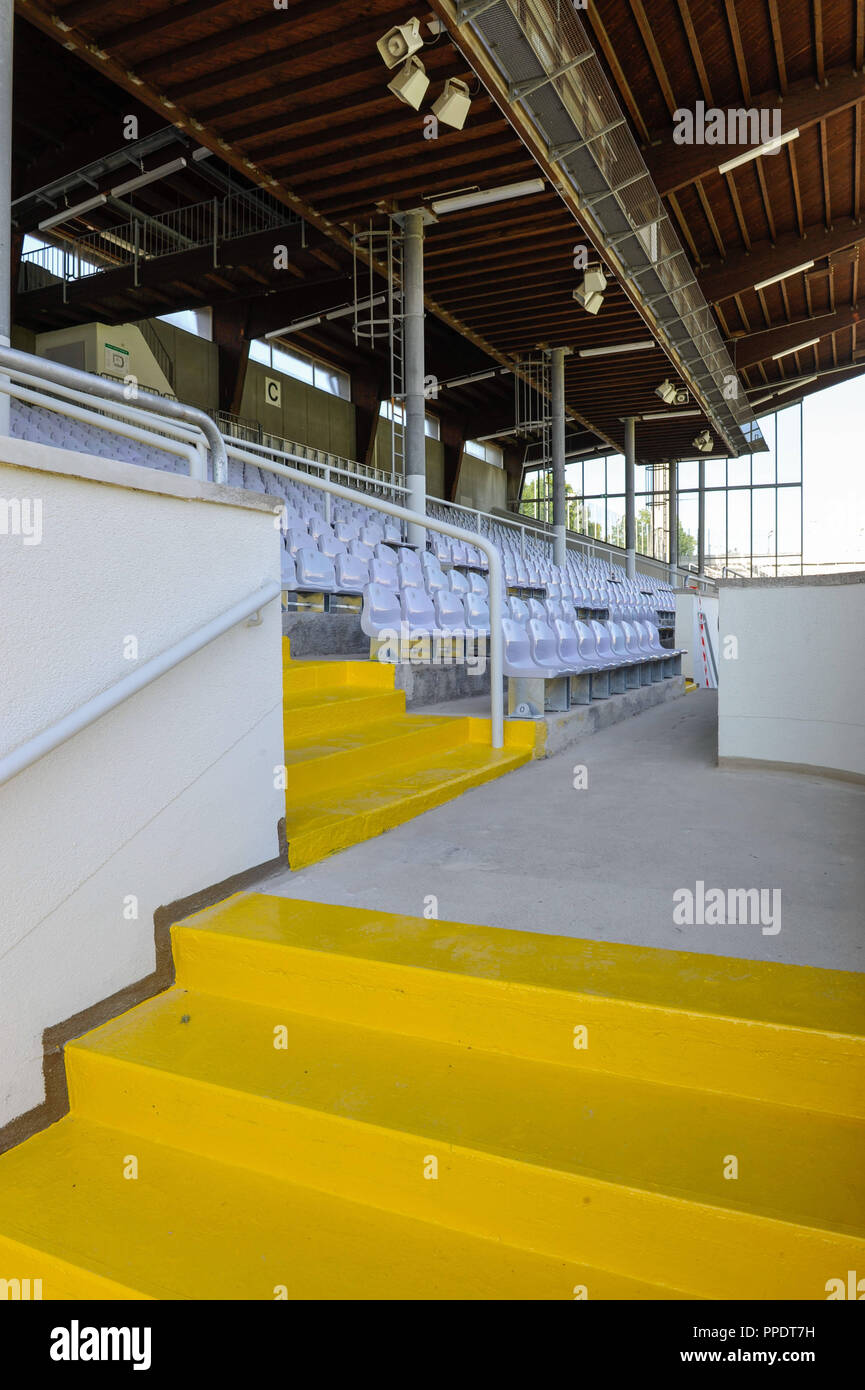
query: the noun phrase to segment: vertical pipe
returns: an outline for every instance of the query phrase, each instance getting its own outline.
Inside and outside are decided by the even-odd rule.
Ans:
[[[421,209],[405,213],[404,313],[406,368],[405,393],[405,466],[408,509],[422,514],[426,512],[426,487],[424,310],[424,215]],[[424,549],[426,540],[426,530],[415,522],[408,525],[408,544]]]
[[[626,571],[628,578],[636,578],[636,526],[635,501],[635,417],[626,417],[625,422],[625,527]]]
[[[698,573],[703,576],[705,569],[705,458],[701,458],[698,464],[699,476],[698,489]]]
[[[668,505],[669,519],[669,580],[671,587],[675,588],[677,584],[678,550],[678,493],[677,460],[673,459],[669,461],[669,476],[668,480],[669,492],[669,501]]]
[[[12,197],[12,111],[14,0],[0,0],[0,347],[11,347],[11,290],[12,256],[11,205]],[[5,393],[0,393],[0,437],[10,433],[10,397]]]
[[[566,563],[566,511],[565,488],[565,348],[556,348],[551,351],[552,442],[553,510],[553,559],[556,566],[564,567]]]

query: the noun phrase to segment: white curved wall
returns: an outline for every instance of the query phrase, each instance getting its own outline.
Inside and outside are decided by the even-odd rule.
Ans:
[[[865,572],[794,579],[723,580],[720,590],[719,760],[753,760],[822,769],[865,777]],[[736,639],[737,656],[725,655],[725,638]]]
[[[0,789],[0,1125],[42,1102],[42,1031],[149,975],[154,967],[154,910],[275,857],[284,797],[274,788],[273,768],[282,762],[281,615],[274,601],[259,628],[238,626]],[[279,574],[279,543],[269,499],[142,468],[3,438],[0,442],[0,502],[27,498],[42,502],[42,542],[25,545],[22,535],[0,534],[0,754],[7,752],[129,673],[123,643],[136,636],[139,662],[158,654]],[[138,899],[138,920],[127,920],[123,908],[130,895]]]

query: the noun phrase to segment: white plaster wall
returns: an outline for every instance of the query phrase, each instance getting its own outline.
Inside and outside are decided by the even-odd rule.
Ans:
[[[154,910],[276,856],[283,797],[274,787],[273,768],[282,762],[281,621],[278,602],[272,602],[259,628],[236,627],[0,789],[0,1126],[42,1101],[42,1031],[149,974],[154,968]],[[22,537],[0,533],[0,751],[5,753],[130,672],[122,645],[131,634],[138,638],[140,662],[158,654],[279,574],[278,533],[264,499],[180,477],[11,440],[0,440],[0,498],[39,498],[43,507],[42,544],[25,546]],[[138,898],[138,920],[125,920],[124,899]],[[9,460],[42,464],[41,471],[6,466]]]
[[[719,757],[755,759],[809,766],[865,775],[865,644],[865,582],[843,583],[833,576],[826,582],[793,583],[761,581],[741,587],[722,585],[720,593]],[[734,635],[739,646],[737,659],[724,658],[725,640]]]
[[[694,591],[682,590],[675,593],[676,613],[674,643],[676,648],[684,650],[682,661],[682,675],[702,685],[706,683],[698,637],[697,614],[697,596]],[[705,621],[713,636],[716,658],[718,651],[719,600],[715,595],[702,594],[701,598]]]

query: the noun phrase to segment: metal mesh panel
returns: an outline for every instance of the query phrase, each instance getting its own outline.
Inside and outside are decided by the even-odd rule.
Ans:
[[[614,257],[636,288],[638,299],[652,312],[669,347],[676,351],[710,408],[710,417],[733,455],[766,447],[711,311],[694,278],[690,263],[571,0],[501,0],[469,22],[509,86],[511,101],[520,102],[547,143],[550,155],[565,171],[581,206],[597,229],[603,254]]]

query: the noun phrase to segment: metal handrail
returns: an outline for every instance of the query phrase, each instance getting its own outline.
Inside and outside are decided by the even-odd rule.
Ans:
[[[489,560],[489,582],[490,641],[489,654],[491,689],[491,745],[494,750],[504,747],[503,648],[503,568],[501,556],[494,542],[481,535],[363,493],[362,504],[399,520],[438,532],[481,550]],[[359,495],[356,491],[261,457],[229,443],[227,449],[229,456],[350,502],[357,504]],[[284,509],[284,503],[274,511],[278,514]]]
[[[220,483],[227,480],[228,456],[295,482],[383,513],[445,535],[481,550],[489,561],[490,661],[491,687],[491,746],[498,750],[504,747],[503,652],[502,620],[504,616],[502,598],[504,577],[501,556],[495,544],[482,535],[343,486],[277,462],[230,443],[220,435],[210,417],[192,407],[184,407],[178,402],[156,397],[143,400],[138,394],[134,408],[123,397],[123,387],[109,393],[103,380],[86,373],[0,346],[0,365],[15,375],[36,374],[33,363],[48,369],[38,374],[49,380],[91,386],[95,393],[112,401],[128,414],[141,407],[150,412],[169,416],[175,421],[174,432],[183,436],[182,424],[200,428],[210,440],[214,431],[218,437],[218,450],[212,447],[215,474],[218,453],[222,459]],[[93,414],[91,422],[110,431],[114,426],[105,417]],[[62,403],[47,397],[37,403],[56,409]],[[278,515],[285,507],[284,500],[274,511]],[[199,422],[199,417],[207,422],[208,431]],[[298,457],[297,463],[310,462]]]
[[[281,593],[281,584],[272,581],[146,663],[110,687],[0,759],[0,785],[4,784],[160,677],[233,627],[256,614]]]
[[[128,407],[127,386],[114,383],[75,368],[0,345],[0,367],[13,375],[21,372],[40,377],[55,384],[85,391]],[[214,482],[224,484],[227,480],[227,458],[224,440],[216,425],[205,412],[172,399],[152,395],[137,389],[135,399],[135,408],[195,427],[203,434],[212,453]]]
[[[181,456],[186,460],[190,476],[202,480],[206,479],[206,460],[202,442],[201,451],[197,451],[193,434],[180,427],[166,423],[164,429],[174,437],[174,442],[151,429],[139,428],[133,422],[137,417],[146,422],[151,418],[144,413],[129,409],[120,414],[108,417],[92,410],[72,403],[76,400],[92,403],[92,398],[86,393],[55,385],[51,388],[72,399],[68,401],[45,395],[44,391],[34,391],[13,381],[0,379],[0,391],[27,404],[50,409],[54,412],[96,427],[104,428],[112,433]],[[15,371],[15,379],[40,385],[41,379],[31,374]],[[113,403],[105,403],[110,408],[118,409]]]

